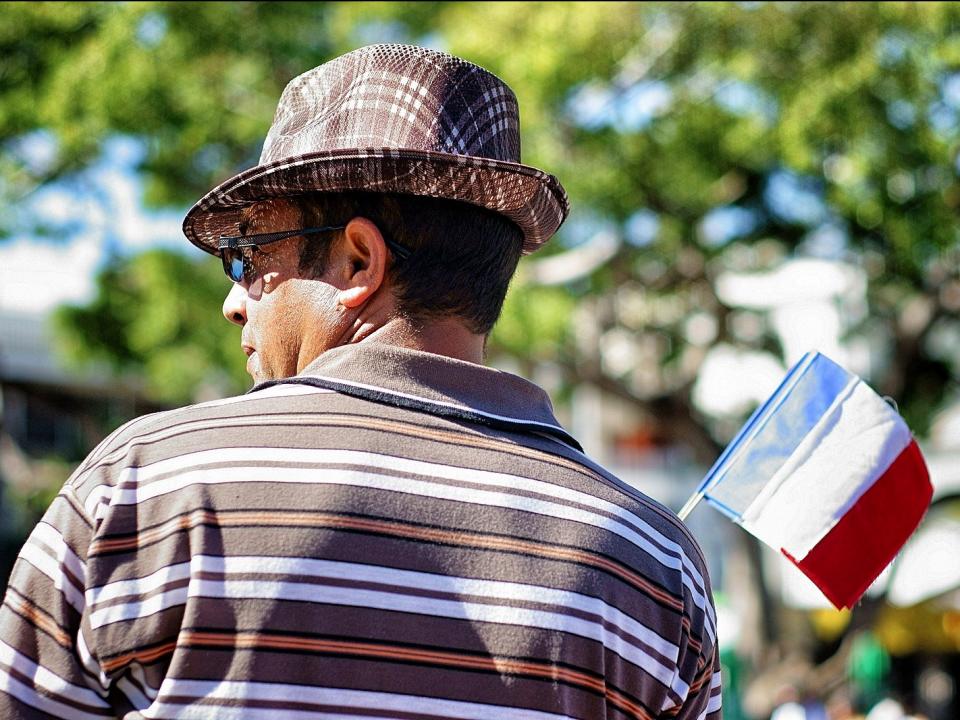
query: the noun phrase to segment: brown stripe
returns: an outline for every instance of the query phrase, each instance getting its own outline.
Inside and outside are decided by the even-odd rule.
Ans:
[[[347,516],[321,512],[235,511],[228,513],[218,513],[208,510],[197,510],[177,517],[164,524],[132,536],[95,540],[89,554],[94,555],[110,552],[130,551],[180,532],[204,525],[223,527],[271,526],[280,525],[330,528],[366,532],[421,541],[527,554],[549,559],[571,562],[605,570],[676,611],[684,609],[682,601],[654,585],[623,564],[595,553],[577,548],[552,545],[518,538],[440,529],[372,518]]]
[[[355,656],[367,659],[391,661],[404,661],[514,675],[565,682],[605,696],[607,701],[638,720],[649,720],[653,717],[640,705],[621,692],[608,686],[604,680],[586,673],[548,663],[494,656],[481,656],[379,643],[347,641],[250,632],[220,633],[184,630],[179,637],[179,644],[203,647],[218,647],[239,650],[285,650]]]

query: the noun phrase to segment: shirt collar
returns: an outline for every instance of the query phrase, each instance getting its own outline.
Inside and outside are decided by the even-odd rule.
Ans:
[[[566,432],[555,418],[549,397],[539,386],[515,375],[480,365],[420,351],[376,343],[358,343],[330,349],[309,364],[298,376],[259,384],[251,392],[273,385],[290,383],[314,385],[381,403],[475,422],[507,430],[544,433],[581,451],[579,444]]]

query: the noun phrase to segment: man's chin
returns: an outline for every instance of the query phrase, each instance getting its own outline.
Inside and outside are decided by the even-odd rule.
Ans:
[[[259,354],[255,351],[248,356],[246,366],[246,371],[252,378],[254,385],[258,384],[270,378],[265,377],[261,366]]]

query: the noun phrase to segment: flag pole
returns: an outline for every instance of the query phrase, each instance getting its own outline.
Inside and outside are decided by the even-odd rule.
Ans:
[[[698,490],[695,494],[690,497],[678,513],[678,516],[681,521],[685,520],[686,518],[694,508],[705,496],[705,490]]]

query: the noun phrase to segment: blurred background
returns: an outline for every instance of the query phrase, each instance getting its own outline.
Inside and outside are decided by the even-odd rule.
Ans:
[[[344,52],[374,42],[409,42],[453,52],[496,72],[514,88],[520,101],[524,161],[557,174],[571,195],[572,215],[548,248],[523,261],[490,344],[490,364],[530,377],[550,391],[560,418],[594,457],[649,495],[678,510],[738,427],[806,350],[819,349],[895,400],[925,450],[935,488],[934,505],[916,535],[853,611],[836,612],[793,567],[709,507],[700,505],[687,520],[708,558],[718,605],[725,677],[724,716],[733,720],[920,716],[948,720],[960,717],[960,240],[960,5],[945,3],[141,3],[6,3],[0,6],[0,588],[26,534],[74,467],[113,427],[138,414],[241,392],[248,387],[237,329],[220,318],[219,306],[229,287],[218,262],[185,242],[179,226],[186,209],[218,181],[255,164],[282,88],[291,78]]]

